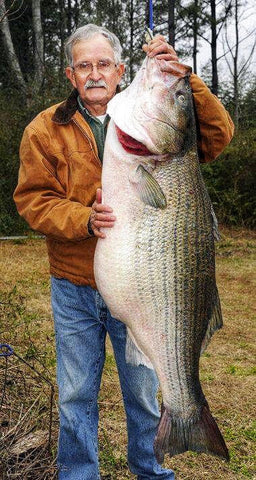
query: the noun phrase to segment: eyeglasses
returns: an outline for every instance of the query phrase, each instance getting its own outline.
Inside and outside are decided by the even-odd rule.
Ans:
[[[72,67],[73,71],[77,72],[80,76],[86,76],[91,73],[92,73],[93,69],[93,67],[96,67],[98,72],[105,74],[109,73],[118,65],[113,62],[114,61],[106,60],[101,60],[96,63],[84,62],[83,62],[79,64],[74,67]]]

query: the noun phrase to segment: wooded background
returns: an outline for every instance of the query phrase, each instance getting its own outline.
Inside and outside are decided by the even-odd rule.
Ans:
[[[78,0],[0,0],[0,211],[0,235],[22,234],[29,229],[16,212],[12,196],[16,184],[19,164],[18,149],[24,128],[38,112],[51,105],[65,99],[71,89],[64,73],[65,66],[64,47],[65,39],[78,27],[89,22],[106,26],[118,36],[123,46],[123,59],[127,65],[123,86],[129,84],[136,72],[143,56],[141,47],[144,42],[144,29],[149,23],[149,1],[96,0],[92,1]],[[251,16],[255,14],[253,2],[242,0],[208,0],[180,1],[154,0],[154,33],[163,34],[175,48],[181,60],[192,65],[194,73],[198,73],[199,58],[201,63],[200,75],[229,111],[236,125],[235,138],[218,160],[212,164],[201,167],[219,220],[228,225],[241,225],[252,228],[256,226],[256,190],[255,186],[256,168],[255,147],[256,127],[255,112],[256,102],[255,29],[250,22]],[[202,65],[202,52],[206,51],[206,44],[209,48]]]

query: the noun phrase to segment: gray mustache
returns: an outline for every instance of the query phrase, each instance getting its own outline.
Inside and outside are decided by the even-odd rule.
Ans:
[[[87,80],[87,81],[84,87],[85,90],[89,89],[87,88],[98,87],[105,87],[105,88],[107,87],[106,82],[102,79],[101,79],[97,81],[95,81],[91,79]]]

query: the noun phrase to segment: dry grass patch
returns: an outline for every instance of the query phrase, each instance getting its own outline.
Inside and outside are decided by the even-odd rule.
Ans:
[[[217,246],[217,279],[221,298],[224,321],[224,328],[216,334],[202,358],[200,371],[203,388],[213,414],[216,418],[230,450],[231,458],[230,464],[203,454],[199,455],[189,452],[171,459],[166,456],[166,466],[175,470],[178,480],[236,480],[255,479],[255,374],[255,330],[256,236],[254,232],[237,229],[232,230],[222,229],[222,240]],[[29,240],[21,243],[7,242],[0,244],[0,286],[1,340],[12,344],[18,353],[44,370],[55,382],[54,334],[51,318],[47,254],[43,240]],[[100,410],[100,424],[99,428],[101,465],[103,478],[110,480],[122,480],[136,478],[129,473],[126,461],[126,430],[125,417],[115,363],[113,358],[111,346],[108,341],[106,362],[99,402]],[[57,429],[55,424],[54,433],[53,452],[56,445]],[[0,370],[0,383],[3,379],[3,371]],[[27,478],[40,479],[36,476]]]

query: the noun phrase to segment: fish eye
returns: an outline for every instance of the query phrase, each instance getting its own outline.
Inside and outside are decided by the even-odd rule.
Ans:
[[[182,104],[185,104],[186,100],[185,92],[181,91],[177,91],[176,93],[176,97],[178,101]]]

